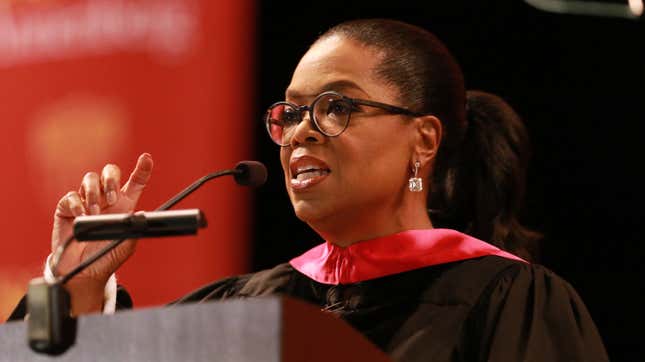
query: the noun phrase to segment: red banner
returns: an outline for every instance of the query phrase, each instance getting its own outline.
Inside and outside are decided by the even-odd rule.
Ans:
[[[69,190],[77,190],[84,172],[99,171],[107,162],[119,164],[126,179],[140,153],[150,152],[155,162],[153,175],[138,209],[151,210],[199,177],[217,169],[232,167],[238,161],[250,157],[253,131],[252,66],[254,23],[253,2],[234,0],[153,0],[15,1],[0,5],[0,106],[2,175],[0,179],[2,214],[2,251],[0,255],[0,319],[4,320],[25,290],[29,279],[40,274],[44,260],[50,250],[51,221],[57,200]],[[147,239],[140,242],[136,253],[117,274],[118,281],[130,290],[137,307],[165,303],[202,284],[220,277],[246,271],[250,221],[248,191],[237,187],[231,179],[219,179],[212,182],[180,204],[180,208],[201,208],[205,213],[210,226],[195,237]]]

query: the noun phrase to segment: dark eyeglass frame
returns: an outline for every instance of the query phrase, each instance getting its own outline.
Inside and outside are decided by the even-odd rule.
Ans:
[[[267,110],[264,119],[265,126],[272,141],[282,147],[288,146],[290,141],[284,144],[278,143],[271,137],[270,122],[272,109],[280,105],[292,107],[297,115],[299,125],[303,120],[303,112],[308,111],[316,131],[328,137],[336,137],[343,133],[350,123],[352,113],[356,108],[357,104],[381,109],[386,111],[390,114],[400,114],[415,117],[425,116],[430,114],[415,112],[405,108],[379,102],[362,99],[351,98],[335,91],[327,91],[318,95],[309,106],[305,105],[299,106],[289,102],[281,101],[273,103]],[[349,113],[347,116],[347,121],[342,129],[338,132],[333,134],[323,131],[320,127],[313,111],[316,105],[320,100],[329,95],[333,95],[339,97],[351,105]]]

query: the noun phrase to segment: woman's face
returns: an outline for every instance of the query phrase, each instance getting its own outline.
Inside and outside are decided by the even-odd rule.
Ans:
[[[303,113],[304,121],[299,124],[289,145],[281,148],[281,162],[284,172],[287,190],[297,216],[311,226],[325,238],[346,228],[359,226],[369,227],[368,223],[382,223],[388,220],[378,220],[381,214],[391,217],[404,204],[407,190],[407,181],[411,175],[411,168],[414,145],[414,126],[409,117],[389,114],[377,108],[360,106],[359,110],[353,111],[347,129],[337,137],[326,137],[314,129],[308,113]],[[286,100],[297,105],[310,105],[316,96],[325,91],[333,90],[349,97],[376,101],[401,106],[397,90],[376,77],[374,71],[381,57],[377,50],[338,36],[331,36],[315,44],[303,57],[295,70],[290,84],[286,92]]]

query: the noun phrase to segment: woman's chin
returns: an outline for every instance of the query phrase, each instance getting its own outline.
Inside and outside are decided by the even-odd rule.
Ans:
[[[295,213],[298,218],[302,221],[310,225],[318,223],[322,220],[328,219],[329,214],[329,209],[330,205],[325,205],[325,203],[320,200],[292,200],[292,204]]]
[[[297,201],[293,203],[294,211],[297,217],[302,221],[307,223],[311,221],[319,218],[320,211],[319,207],[312,205],[310,201]]]

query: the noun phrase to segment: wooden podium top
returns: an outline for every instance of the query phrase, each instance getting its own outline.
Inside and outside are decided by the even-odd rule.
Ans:
[[[306,303],[285,297],[268,297],[232,300],[215,303],[193,304],[118,312],[114,315],[92,315],[79,317],[76,343],[61,356],[52,357],[35,353],[28,347],[26,322],[10,322],[0,327],[1,361],[179,361],[220,361],[225,362],[268,361],[353,361],[391,361],[387,356],[351,327],[341,320]]]

